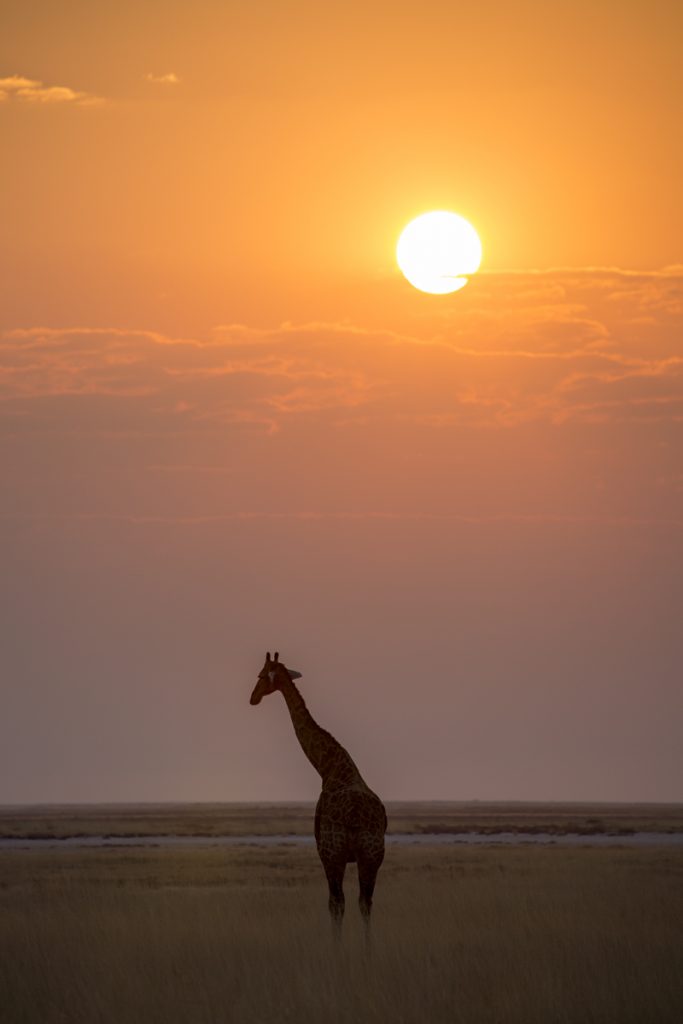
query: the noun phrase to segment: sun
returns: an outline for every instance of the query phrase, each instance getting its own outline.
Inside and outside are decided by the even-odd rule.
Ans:
[[[397,243],[396,256],[399,267],[406,278],[416,289],[433,294],[448,294],[461,289],[467,282],[467,276],[476,272],[482,260],[482,246],[476,231],[468,221],[455,213],[439,210],[422,214],[409,223],[402,232]]]

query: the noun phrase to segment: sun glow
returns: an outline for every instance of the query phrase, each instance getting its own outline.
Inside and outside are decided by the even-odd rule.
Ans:
[[[406,278],[416,289],[433,294],[448,294],[461,289],[467,282],[467,276],[476,272],[482,260],[482,247],[478,236],[471,224],[459,215],[446,211],[433,211],[421,215],[408,224],[399,237],[396,252],[396,256],[399,267]]]

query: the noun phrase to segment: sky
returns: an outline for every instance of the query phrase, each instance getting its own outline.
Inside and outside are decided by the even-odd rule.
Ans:
[[[346,746],[372,789],[390,799],[681,801],[683,772],[683,457],[683,166],[680,127],[682,7],[662,0],[485,3],[223,2],[40,0],[5,10],[0,41],[0,641],[0,802],[314,799],[320,781],[300,750],[279,694],[252,708],[247,702],[267,649],[301,672],[300,688],[314,717]],[[433,296],[412,289],[395,264],[395,243],[406,222],[432,208],[454,210],[476,226],[485,252],[481,270],[456,294]]]

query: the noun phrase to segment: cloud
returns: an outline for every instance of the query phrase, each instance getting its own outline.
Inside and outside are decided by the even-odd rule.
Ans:
[[[152,83],[166,85],[175,85],[180,83],[180,78],[173,72],[169,72],[164,74],[156,75],[150,72],[145,75],[146,80]]]
[[[51,105],[68,104],[83,106],[99,105],[105,102],[103,98],[81,91],[77,91],[67,86],[47,86],[42,81],[31,79],[18,75],[14,75],[0,79],[0,101]]]
[[[198,428],[221,422],[274,433],[298,417],[337,425],[341,429],[361,420],[411,422],[439,430],[459,425],[509,428],[528,423],[657,418],[677,423],[683,394],[683,356],[679,342],[682,318],[675,297],[683,291],[683,272],[678,268],[658,273],[552,271],[550,288],[539,282],[541,274],[490,275],[462,295],[454,313],[420,336],[347,324],[317,322],[266,329],[236,324],[219,326],[207,338],[172,338],[155,332],[79,328],[66,330],[32,328],[7,332],[0,340],[0,399],[6,404],[31,399],[94,395],[150,400],[149,416],[180,418]],[[649,314],[645,319],[632,316],[646,304]]]
[[[564,272],[487,276],[467,287],[445,313],[401,331],[337,322],[284,323],[274,328],[225,323],[203,337],[176,337],[153,331],[95,327],[14,329],[0,335],[0,440],[15,507],[205,522],[213,516],[292,515],[447,515],[483,519],[534,515],[569,522],[683,520],[680,462],[683,427],[682,316],[674,300],[683,282],[680,271],[652,274]]]
[[[97,522],[121,523],[136,526],[152,525],[187,526],[198,526],[227,524],[236,522],[263,521],[387,522],[450,523],[476,527],[496,526],[502,524],[525,526],[595,526],[636,528],[667,527],[683,530],[683,518],[611,516],[541,515],[508,515],[504,514],[473,516],[454,514],[446,514],[374,511],[364,512],[322,512],[312,510],[289,512],[238,512],[227,514],[188,516],[160,515],[132,515],[108,513],[64,513],[45,512],[28,514],[0,513],[0,524],[31,521],[39,523],[64,522],[80,523]],[[194,470],[199,467],[169,467]]]

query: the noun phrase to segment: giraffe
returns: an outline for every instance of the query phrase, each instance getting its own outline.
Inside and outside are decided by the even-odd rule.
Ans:
[[[345,907],[343,880],[347,863],[357,863],[359,883],[359,906],[365,926],[369,926],[373,895],[377,874],[384,857],[384,836],[387,825],[386,812],[380,799],[366,784],[348,752],[325,730],[315,722],[294,682],[302,673],[285,668],[276,651],[272,661],[269,651],[250,699],[252,705],[258,705],[263,697],[279,690],[285,699],[296,735],[305,754],[322,778],[322,788],[315,812],[314,831],[317,849],[328,882],[329,894],[328,905],[335,933],[339,935]]]

